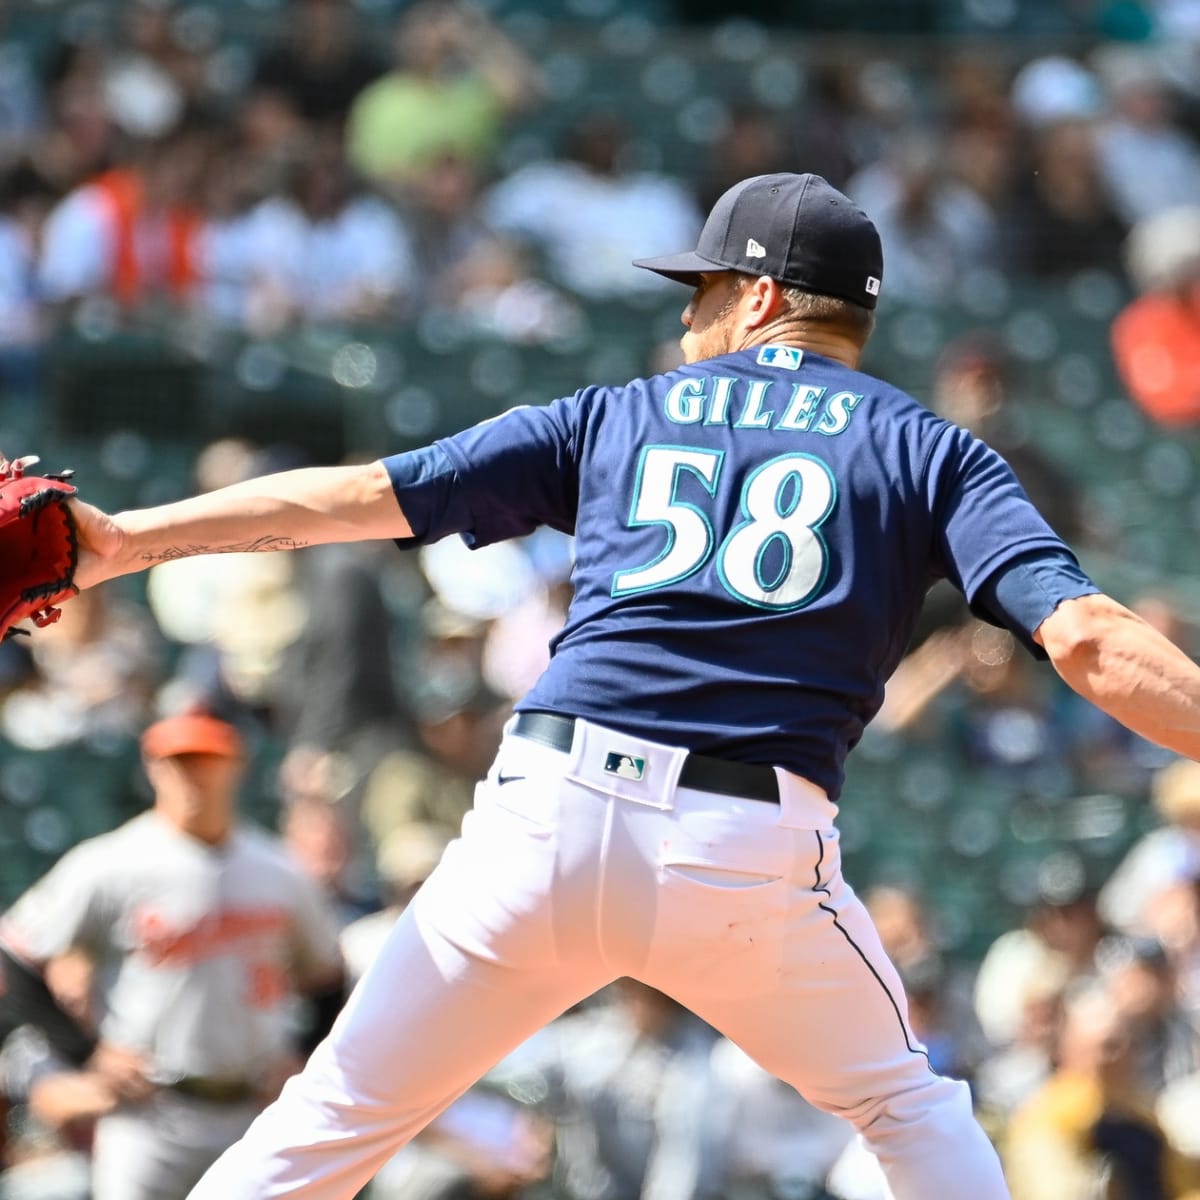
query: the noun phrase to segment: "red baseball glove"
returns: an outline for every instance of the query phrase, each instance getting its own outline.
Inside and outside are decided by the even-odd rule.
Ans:
[[[28,631],[13,628],[19,622],[29,617],[40,627],[56,621],[61,614],[57,605],[79,593],[73,581],[79,557],[76,524],[68,501],[77,491],[68,481],[72,471],[42,476],[24,475],[25,469],[39,460],[34,456],[8,463],[0,461],[0,639]]]

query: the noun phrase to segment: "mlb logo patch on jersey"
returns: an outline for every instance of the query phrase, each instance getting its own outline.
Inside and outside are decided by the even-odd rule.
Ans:
[[[635,755],[613,752],[609,752],[606,757],[604,771],[626,779],[640,780],[644,777],[645,767],[645,759]]]
[[[758,364],[796,370],[802,365],[803,351],[795,347],[776,345],[765,345],[760,349],[757,359]]]

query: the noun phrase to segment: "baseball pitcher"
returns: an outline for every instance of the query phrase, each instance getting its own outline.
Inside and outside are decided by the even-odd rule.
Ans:
[[[636,978],[681,1001],[821,1108],[851,1120],[881,1163],[897,1200],[1003,1200],[1008,1194],[996,1154],[973,1118],[966,1085],[937,1076],[909,1024],[902,987],[865,910],[841,875],[836,817],[843,769],[906,647],[929,583],[943,576],[1089,699],[1136,731],[1186,756],[1200,756],[1200,670],[1182,652],[1097,588],[1031,504],[998,454],[858,366],[885,274],[877,231],[866,215],[818,176],[779,174],[745,179],[717,201],[694,250],[640,263],[694,289],[683,313],[685,366],[620,387],[590,387],[542,407],[520,408],[426,448],[361,466],[306,470],[254,480],[168,506],[107,516],[72,499],[82,546],[77,583],[84,587],[183,554],[275,550],[329,541],[392,537],[410,546],[458,533],[476,547],[547,525],[576,534],[575,598],[546,672],[522,701],[461,833],[406,911],[310,1063],[195,1188],[195,1200],[349,1200],[374,1170],[503,1055],[573,1003],[620,975]]]

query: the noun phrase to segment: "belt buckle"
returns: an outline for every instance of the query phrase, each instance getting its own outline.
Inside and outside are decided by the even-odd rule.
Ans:
[[[180,1094],[191,1098],[214,1104],[233,1104],[245,1102],[253,1097],[254,1090],[251,1084],[244,1080],[229,1080],[200,1077],[183,1077],[171,1082],[170,1088]]]

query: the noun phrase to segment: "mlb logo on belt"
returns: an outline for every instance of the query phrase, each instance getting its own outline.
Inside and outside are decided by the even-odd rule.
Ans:
[[[645,759],[634,755],[615,752],[609,752],[606,757],[604,771],[627,779],[640,780],[644,777],[645,767]]]

